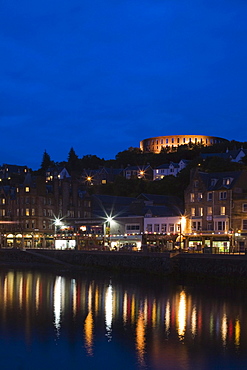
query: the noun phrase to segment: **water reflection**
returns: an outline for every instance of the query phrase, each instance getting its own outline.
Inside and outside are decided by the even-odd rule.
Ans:
[[[119,360],[119,356],[123,354],[124,361],[131,361],[127,368],[176,369],[189,369],[194,362],[194,367],[215,368],[208,361],[208,349],[217,352],[217,356],[229,356],[236,361],[240,359],[246,361],[247,340],[246,333],[246,304],[240,295],[236,301],[236,296],[229,294],[219,296],[219,292],[214,296],[208,289],[203,292],[190,288],[160,284],[155,288],[151,285],[129,284],[125,281],[105,279],[92,279],[84,277],[67,277],[50,274],[15,271],[0,272],[0,325],[2,329],[0,336],[4,343],[8,337],[8,345],[13,344],[16,337],[21,336],[26,346],[42,346],[46,341],[50,347],[63,345],[64,352],[62,356],[71,356],[71,344],[81,360],[94,361],[101,356],[102,345],[104,349],[104,354],[108,354],[108,369],[113,368],[110,362]],[[198,355],[195,363],[195,348]],[[128,365],[123,362],[122,368]]]

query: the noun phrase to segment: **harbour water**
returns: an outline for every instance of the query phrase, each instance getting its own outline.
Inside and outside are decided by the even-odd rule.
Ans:
[[[193,283],[182,285],[160,278],[152,279],[146,276],[111,276],[93,273],[80,275],[54,273],[41,271],[13,270],[0,271],[0,349],[1,369],[46,369],[95,369],[129,369],[172,369],[176,370],[205,369],[247,369],[247,300],[244,288],[215,286]]]

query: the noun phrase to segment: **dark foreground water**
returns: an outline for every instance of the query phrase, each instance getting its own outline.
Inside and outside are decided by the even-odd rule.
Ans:
[[[187,285],[183,286],[170,283],[165,280],[151,280],[147,277],[116,277],[93,275],[82,276],[62,275],[44,272],[34,272],[9,270],[0,272],[0,369],[55,369],[122,369],[126,370],[137,369],[247,369],[247,302],[245,289],[227,288],[212,286]]]

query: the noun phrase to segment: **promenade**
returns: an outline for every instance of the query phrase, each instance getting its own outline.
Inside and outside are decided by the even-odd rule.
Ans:
[[[170,277],[178,279],[182,281],[189,278],[195,280],[202,279],[231,282],[247,282],[247,257],[245,254],[241,255],[223,254],[200,254],[170,253],[153,253],[131,252],[85,251],[28,249],[29,250],[9,249],[0,249],[0,266],[8,268],[27,268],[34,269],[39,268],[60,271],[83,272],[90,270],[129,274],[138,273],[144,274],[148,276]]]

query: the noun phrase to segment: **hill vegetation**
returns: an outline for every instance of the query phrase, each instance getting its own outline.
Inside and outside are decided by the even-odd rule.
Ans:
[[[234,150],[242,148],[247,148],[247,142],[243,143],[234,141],[209,146],[205,146],[200,144],[182,145],[177,148],[177,150],[172,150],[164,148],[159,154],[149,153],[144,153],[138,148],[131,147],[128,149],[118,153],[114,159],[109,160],[105,160],[94,155],[86,155],[81,158],[78,157],[73,148],[70,149],[67,161],[56,163],[52,160],[47,152],[44,152],[40,168],[36,173],[39,174],[44,174],[49,167],[65,167],[69,173],[73,173],[73,176],[80,178],[83,169],[88,169],[95,170],[101,167],[122,168],[126,168],[128,165],[133,166],[141,166],[149,164],[153,168],[172,162],[177,163],[182,159],[190,161],[186,168],[181,171],[176,177],[172,176],[167,176],[163,179],[158,181],[149,181],[135,178],[128,180],[121,176],[117,176],[114,182],[102,185],[88,187],[89,193],[96,193],[123,196],[135,196],[143,192],[147,193],[158,194],[176,195],[183,198],[184,190],[189,183],[191,169],[199,166],[203,172],[220,172],[240,170],[246,168],[247,162],[246,156],[241,163],[231,162],[230,159],[224,159],[218,156],[210,157],[203,160],[200,154],[207,153],[224,153],[228,150]]]

